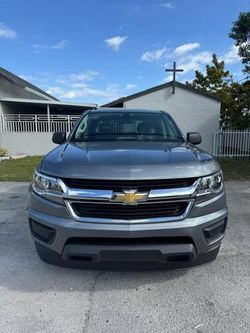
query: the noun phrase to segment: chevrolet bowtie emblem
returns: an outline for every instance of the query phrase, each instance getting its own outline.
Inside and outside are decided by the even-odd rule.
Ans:
[[[139,202],[144,201],[146,201],[149,193],[147,192],[137,192],[137,190],[123,190],[123,192],[114,192],[112,197],[112,201],[117,202],[123,203],[125,205],[135,205]]]

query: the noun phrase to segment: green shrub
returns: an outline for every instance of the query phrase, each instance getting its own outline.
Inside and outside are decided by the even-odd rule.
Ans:
[[[3,148],[0,147],[0,157],[4,157],[7,156],[7,149]]]

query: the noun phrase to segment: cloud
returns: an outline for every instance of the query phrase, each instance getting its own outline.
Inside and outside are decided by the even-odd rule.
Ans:
[[[69,40],[61,40],[56,43],[51,45],[49,44],[33,44],[32,47],[33,48],[35,53],[38,53],[43,50],[60,50],[64,49],[68,47],[70,43]]]
[[[122,44],[126,41],[127,37],[128,36],[114,36],[116,37],[109,38],[105,40],[105,42],[109,48],[110,46],[114,51],[118,52]]]
[[[127,83],[129,84],[126,84],[125,89],[130,90],[134,89],[135,87],[136,89],[136,84],[131,83]]]
[[[86,102],[87,99],[95,103],[99,102],[100,104],[117,98],[122,95],[122,91],[125,88],[121,88],[118,84],[107,84],[103,89],[95,88],[88,85],[82,85],[84,86],[77,85],[76,88],[73,88],[72,85],[62,87],[56,86],[52,86],[48,88],[47,93],[58,96],[60,99],[73,100],[77,99],[83,101],[81,102]]]
[[[82,72],[75,74],[71,74],[70,77],[71,80],[80,81],[91,81],[98,75],[100,74],[97,71],[89,70],[88,71]]]
[[[27,75],[19,74],[21,75],[17,75],[24,80],[29,81],[34,81],[35,77],[32,75]]]
[[[171,9],[175,8],[173,4],[169,2],[165,3],[160,4],[160,6],[167,9]]]
[[[222,57],[226,65],[227,64],[231,64],[235,63],[240,62],[240,58],[238,54],[238,47],[234,45],[233,44],[229,51],[226,52]]]
[[[177,54],[176,58],[178,67],[184,69],[184,73],[178,73],[178,75],[183,76],[187,74],[194,74],[194,71],[198,70],[202,72],[204,72],[207,64],[211,65],[212,58],[213,52],[211,51],[203,51],[201,52],[191,53],[179,55]],[[218,57],[220,61],[223,60],[227,66],[228,65],[234,64],[240,62],[240,58],[237,53],[238,51],[237,47],[233,45],[229,50],[219,55]]]
[[[211,64],[212,56],[213,52],[211,51],[204,51],[196,53],[185,54],[185,56],[177,58],[178,62],[178,67],[184,69],[184,74],[186,74],[192,71],[198,70],[201,71],[205,70],[205,66],[208,64],[212,65]],[[240,62],[240,58],[237,53],[238,52],[237,47],[233,45],[229,50],[218,56],[219,60],[224,60],[225,64],[233,64],[239,62]]]
[[[173,73],[170,74],[166,76],[168,77],[164,77],[162,81],[162,83],[160,80],[159,84],[171,81],[173,80]]]
[[[69,40],[62,40],[56,43],[50,47],[52,50],[57,50],[64,49],[69,46]]]
[[[32,47],[33,48],[35,52],[40,52],[42,50],[47,50],[49,49],[49,45],[41,44],[33,44]]]
[[[209,50],[200,51],[200,43],[196,42],[191,42],[180,45],[174,49],[164,47],[160,49],[145,52],[141,57],[141,61],[154,62],[163,66],[166,68],[172,68],[173,62],[175,60],[177,64],[177,68],[183,69],[185,71],[177,73],[177,81],[183,82],[193,79],[196,70],[204,73],[206,69],[206,65],[211,65],[212,57],[214,52]],[[234,44],[231,47],[223,52],[217,54],[219,60],[224,61],[226,65],[232,66],[235,64],[240,63],[240,58],[238,55],[238,49]],[[173,79],[173,74],[167,74],[160,82],[167,82]],[[230,71],[232,69],[229,67]],[[168,61],[166,64],[166,60]]]
[[[1,22],[0,23],[0,38],[11,39],[13,39],[17,37],[17,33],[13,30],[8,27]]]
[[[201,52],[194,54],[185,55],[185,57],[178,60],[178,67],[184,69],[184,74],[186,74],[190,72],[190,71],[201,70],[202,70],[203,66],[210,63],[212,58],[212,52],[206,51],[202,51],[204,52]]]
[[[78,89],[81,88],[79,89],[87,87],[87,84],[85,83],[81,83],[75,82],[77,83],[70,83],[66,85],[69,86],[69,87],[74,89]]]
[[[131,92],[136,86],[135,84],[130,82],[126,84],[110,83],[106,83],[100,73],[97,70],[89,69],[78,73],[60,74],[38,72],[31,75],[26,73],[21,75],[21,77],[26,79],[52,95],[62,100],[77,102],[95,103],[102,104],[122,96],[124,96]]]
[[[177,47],[174,51],[175,54],[179,56],[192,51],[195,49],[200,47],[200,44],[198,43],[186,43],[188,44],[184,44]]]
[[[49,86],[46,90],[47,93],[52,95],[56,95],[59,96],[63,94],[64,92],[63,88],[62,88],[58,86]]]
[[[144,61],[151,62],[159,60],[163,57],[167,50],[167,48],[165,47],[151,51],[148,51],[143,54],[142,53],[141,60]]]
[[[28,75],[18,74],[19,77],[29,82],[34,82],[35,85],[38,81],[40,85],[45,84],[49,82],[49,75],[51,74],[43,72],[38,72],[40,73],[36,73],[36,75]]]

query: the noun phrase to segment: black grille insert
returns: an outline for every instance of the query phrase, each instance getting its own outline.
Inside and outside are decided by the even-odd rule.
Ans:
[[[128,189],[135,189],[139,191],[149,191],[155,189],[180,188],[191,186],[197,178],[168,179],[138,180],[102,180],[86,179],[66,178],[62,178],[63,182],[70,188],[82,189],[83,188],[88,189],[92,189],[120,191]]]
[[[110,246],[133,245],[144,245],[167,244],[193,244],[193,242],[192,238],[188,237],[167,237],[161,236],[163,237],[134,237],[128,238],[98,237],[81,237],[69,238],[66,243],[67,244],[84,245],[106,245]]]
[[[184,214],[188,204],[188,202],[184,201],[174,201],[176,202],[150,203],[146,204],[130,205],[125,205],[109,203],[74,202],[71,204],[74,211],[77,216],[82,217],[100,218],[129,220],[136,219],[143,219],[165,217],[176,217]]]

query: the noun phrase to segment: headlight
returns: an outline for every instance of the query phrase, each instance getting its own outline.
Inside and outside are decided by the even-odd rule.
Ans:
[[[205,177],[201,178],[199,184],[197,188],[197,194],[198,196],[207,194],[220,193],[223,188],[223,176],[222,171],[219,172],[210,176]]]
[[[32,188],[34,192],[43,197],[49,200],[62,204],[63,202],[62,196],[63,190],[63,186],[62,182],[58,179],[53,177],[47,176],[35,171],[34,176],[33,174]]]

